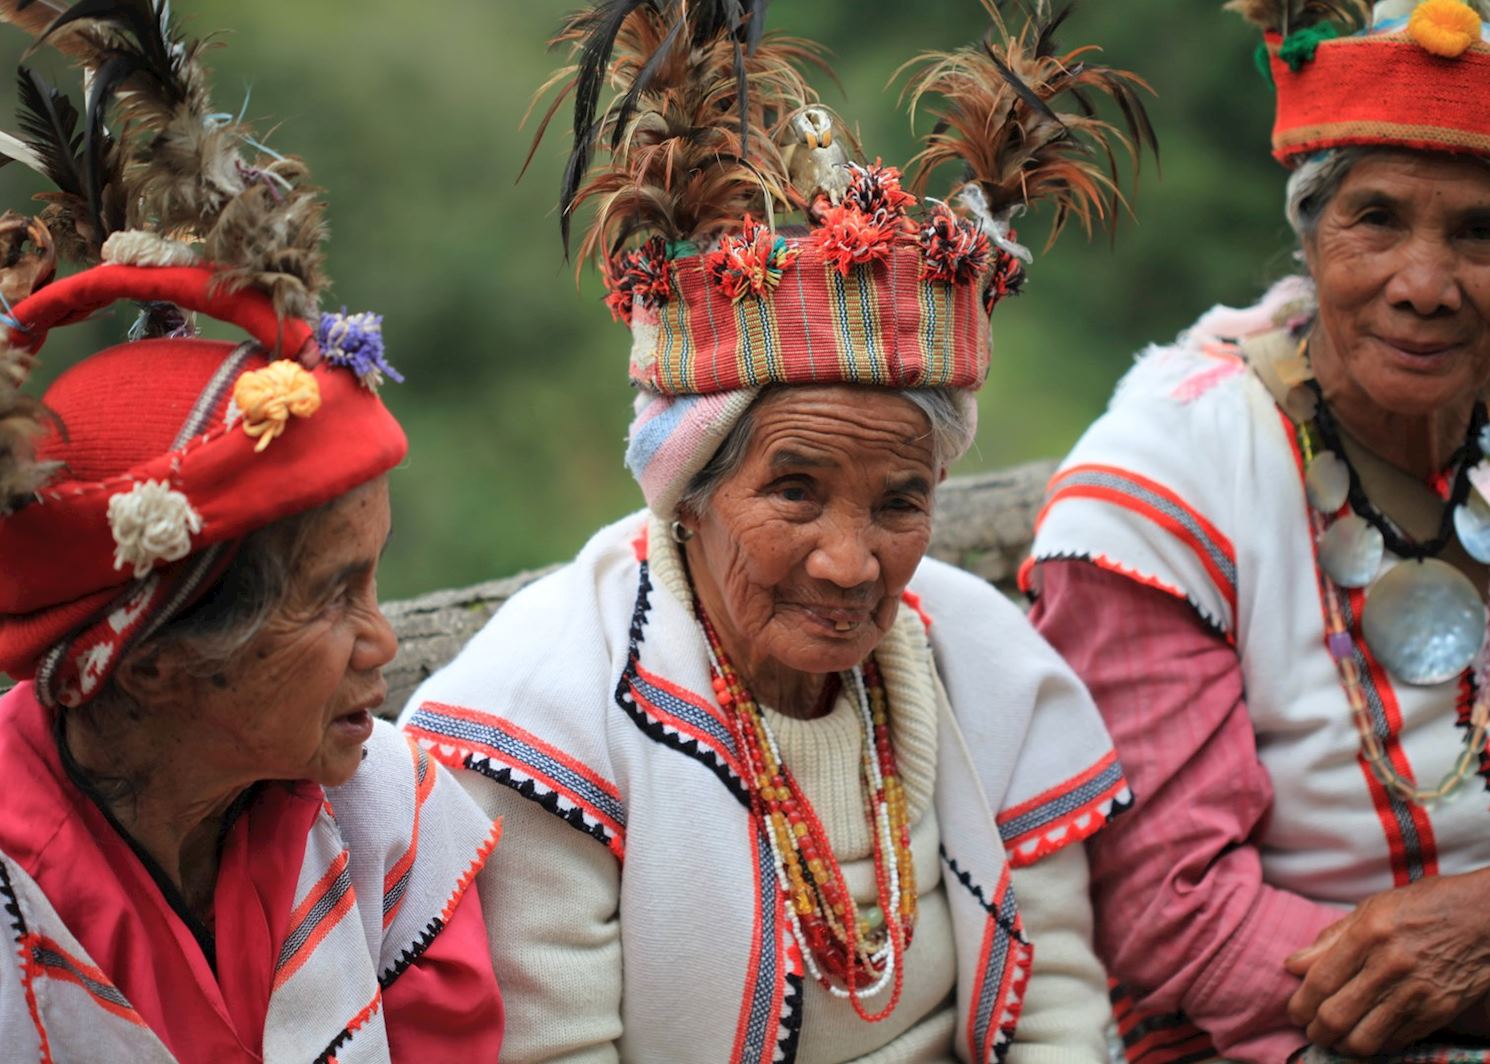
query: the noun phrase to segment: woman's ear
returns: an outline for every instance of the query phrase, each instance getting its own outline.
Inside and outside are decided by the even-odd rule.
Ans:
[[[945,481],[949,474],[949,467],[943,466],[940,470],[937,480],[937,484],[939,485]]]
[[[117,687],[136,704],[142,707],[160,706],[190,698],[192,679],[180,649],[174,646],[147,643],[128,652],[114,674],[114,681]]]

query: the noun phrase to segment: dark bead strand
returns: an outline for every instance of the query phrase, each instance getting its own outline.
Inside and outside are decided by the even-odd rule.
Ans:
[[[1469,471],[1474,462],[1470,461],[1478,452],[1478,438],[1487,421],[1486,409],[1483,403],[1475,403],[1467,438],[1451,457],[1449,465],[1457,467],[1451,493],[1443,511],[1437,536],[1421,544],[1403,534],[1370,500],[1343,446],[1338,427],[1325,401],[1317,381],[1312,379],[1307,382],[1318,400],[1314,423],[1323,449],[1333,452],[1346,464],[1349,478],[1348,500],[1352,510],[1380,532],[1388,550],[1399,557],[1415,560],[1438,556],[1454,535],[1453,516],[1455,509],[1466,501],[1470,488]]]

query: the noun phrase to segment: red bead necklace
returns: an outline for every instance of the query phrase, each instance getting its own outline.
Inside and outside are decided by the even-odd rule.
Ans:
[[[877,899],[884,922],[875,930],[861,917],[819,818],[788,768],[782,763],[777,742],[760,709],[729,660],[700,603],[694,607],[705,634],[711,658],[712,685],[720,705],[727,712],[745,767],[752,814],[765,826],[787,915],[811,974],[834,995],[849,998],[858,1016],[870,1023],[889,1017],[901,999],[905,953],[912,939],[918,907],[905,788],[899,776],[890,735],[888,697],[878,668],[872,657],[843,678],[858,697],[865,742],[861,769],[868,820],[873,832]],[[879,993],[887,985],[894,986],[887,1006],[871,1014],[861,1000]]]

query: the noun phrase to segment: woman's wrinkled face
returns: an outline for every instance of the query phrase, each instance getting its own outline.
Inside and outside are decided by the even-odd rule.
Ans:
[[[360,764],[362,747],[372,732],[372,712],[383,702],[387,688],[380,671],[395,655],[397,639],[378,606],[375,573],[391,527],[387,478],[379,478],[344,495],[316,517],[294,574],[290,598],[222,674],[197,682],[196,694],[200,733],[210,737],[211,755],[222,761],[225,774],[251,779],[307,779],[329,787],[347,782]]]
[[[1479,160],[1410,152],[1367,155],[1348,172],[1304,248],[1318,290],[1320,327],[1314,337],[1316,363],[1332,360],[1352,387],[1386,412],[1421,417],[1479,394],[1490,381],[1490,169]]]
[[[716,490],[704,516],[684,518],[696,534],[687,546],[695,584],[716,628],[748,677],[774,667],[821,675],[854,667],[871,652],[894,621],[900,597],[926,551],[931,534],[933,490],[940,477],[927,418],[915,405],[885,390],[847,386],[793,386],[770,391],[753,409],[753,432],[740,468]]]

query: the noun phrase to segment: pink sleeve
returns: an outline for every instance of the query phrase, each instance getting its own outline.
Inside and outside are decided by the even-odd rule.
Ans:
[[[454,1060],[478,1062],[497,1062],[505,1027],[503,1005],[493,968],[478,891],[468,888],[445,927],[422,954],[385,991],[384,1004],[391,1058],[394,1062]]]
[[[1135,807],[1091,840],[1097,949],[1113,977],[1139,994],[1145,1007],[1185,1014],[1229,1060],[1278,1064],[1306,1042],[1286,1015],[1286,1003],[1299,982],[1282,967],[1286,956],[1313,941],[1342,912],[1264,884],[1255,836],[1272,803],[1271,779],[1259,761],[1235,648],[1205,625],[1186,602],[1084,561],[1049,561],[1038,566],[1041,593],[1031,619],[1087,684],[1104,717],[1135,795]]]

